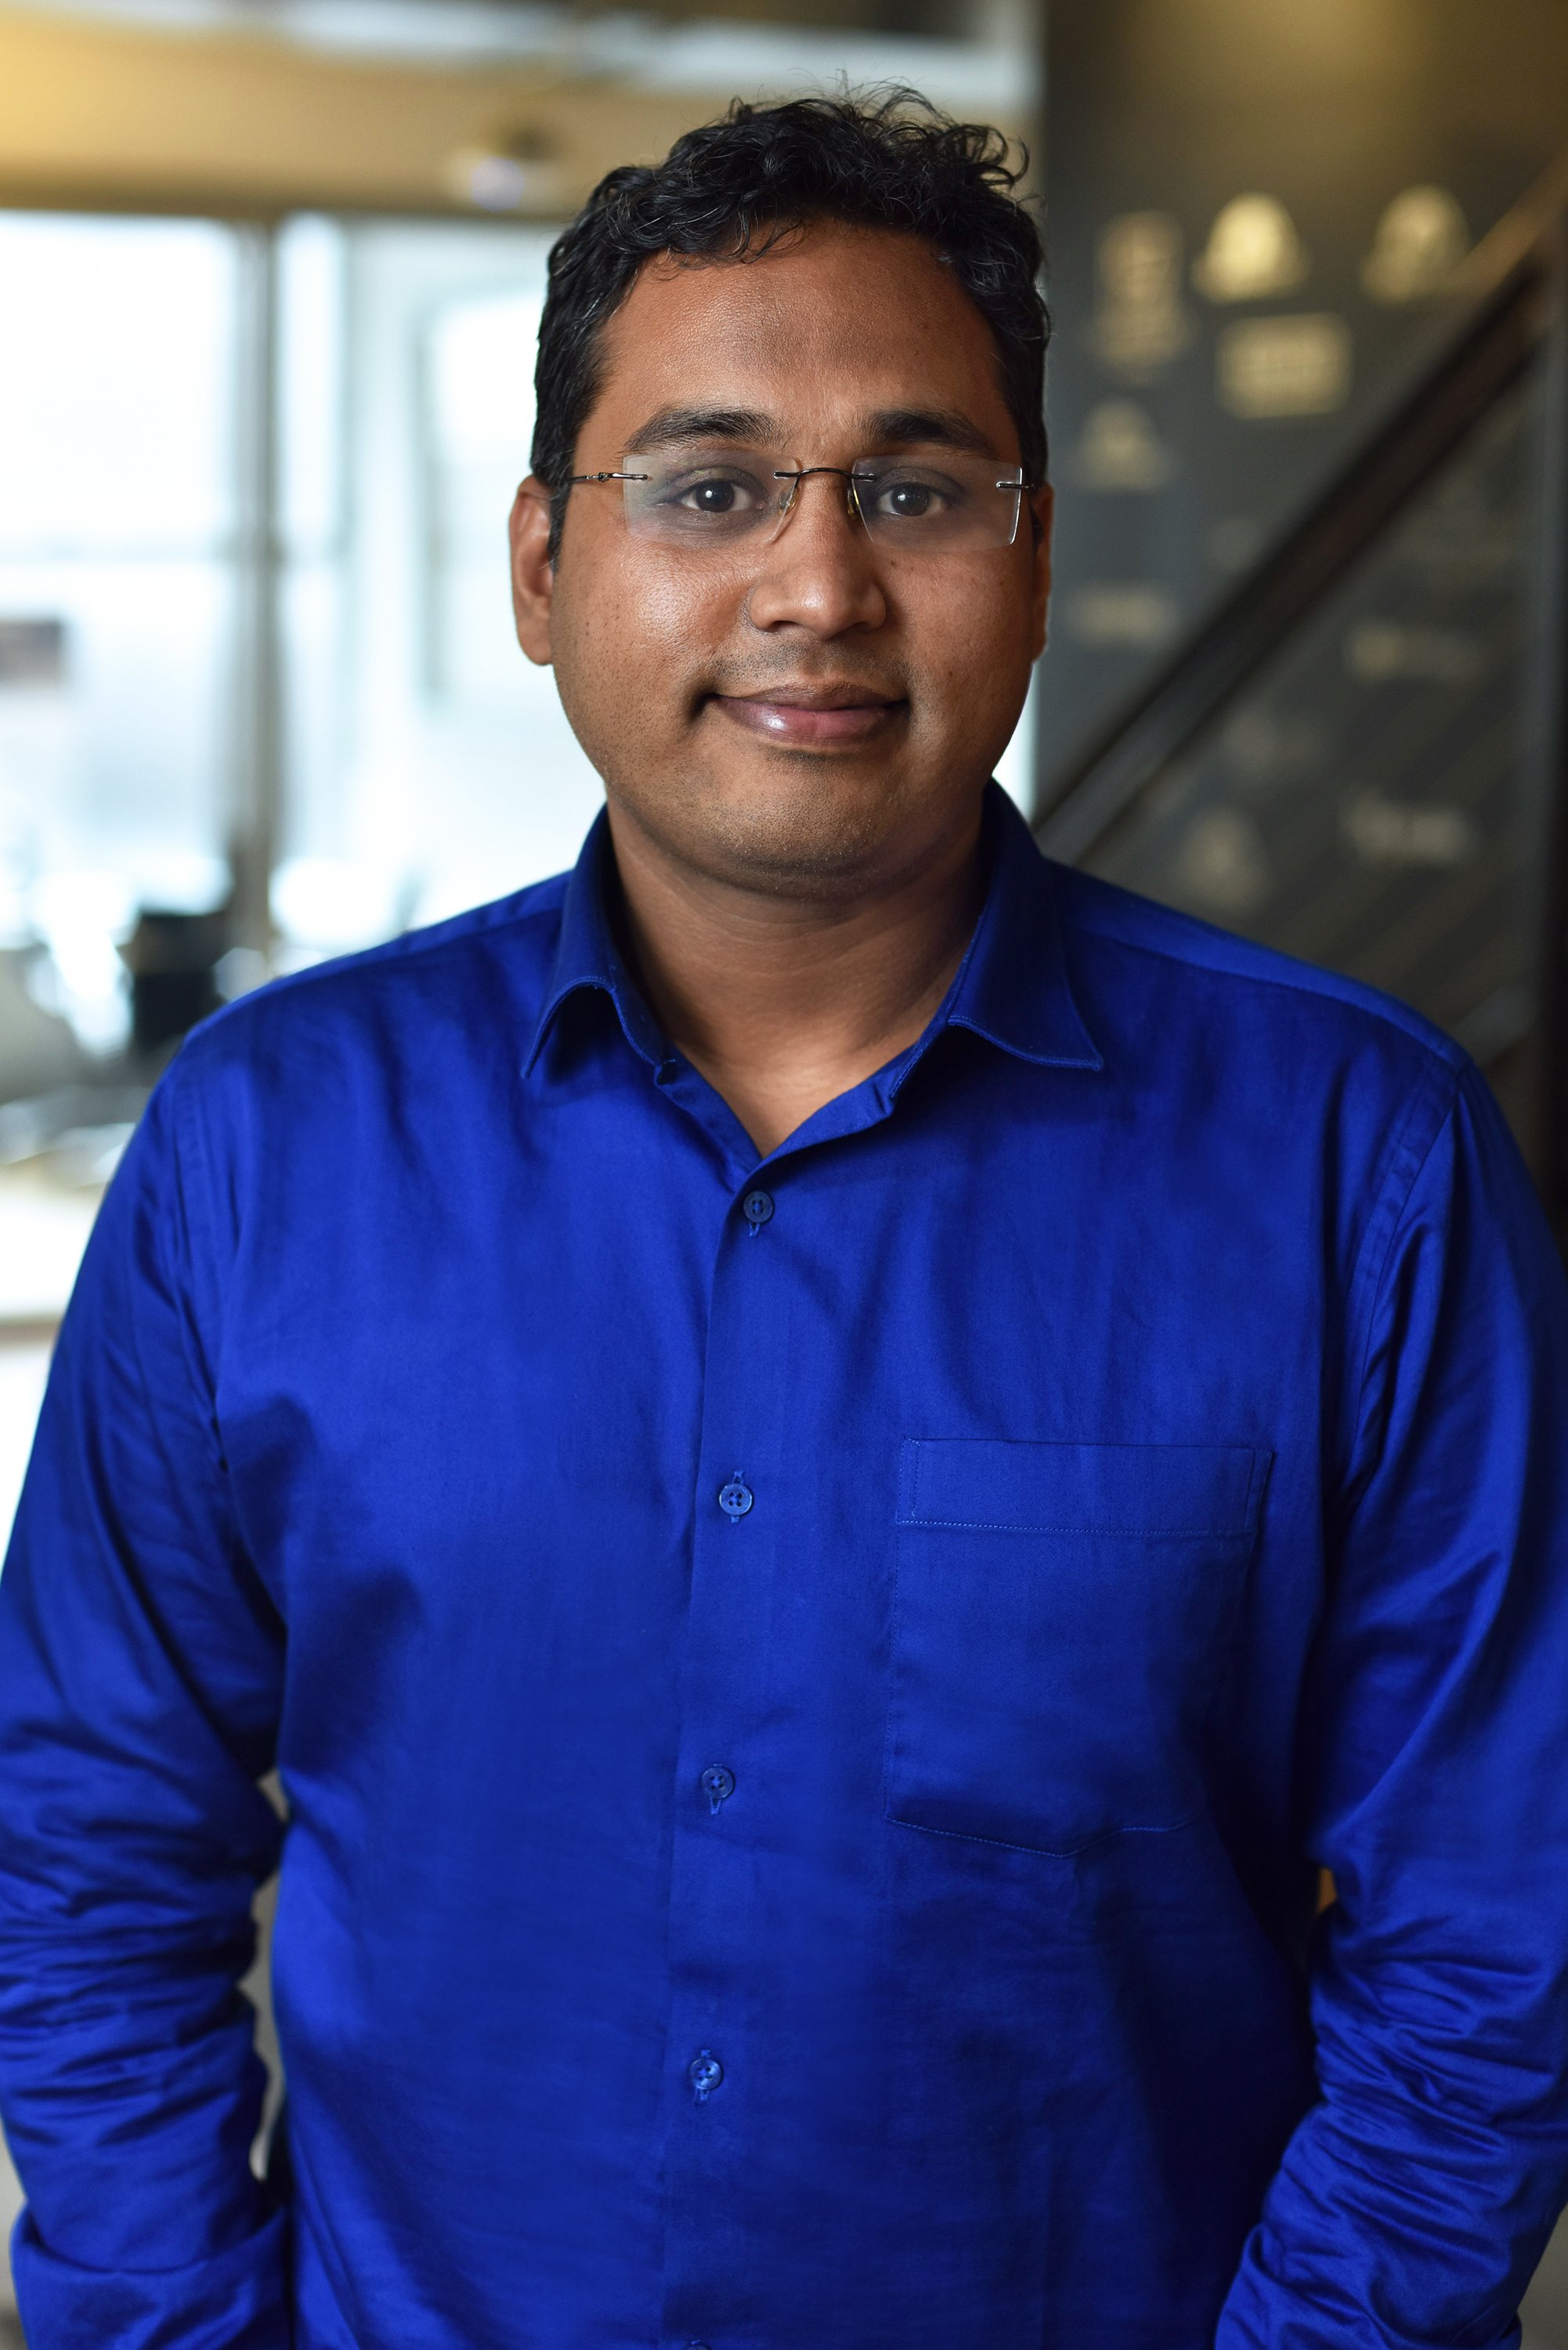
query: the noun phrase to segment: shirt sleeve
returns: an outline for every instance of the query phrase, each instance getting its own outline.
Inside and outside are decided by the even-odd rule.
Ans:
[[[1216,2350],[1420,2350],[1518,2343],[1517,2304],[1568,2188],[1568,1287],[1540,1209],[1487,1087],[1469,1070],[1381,1247],[1356,1376],[1360,1402],[1332,1545],[1325,1615],[1302,1729],[1303,1835],[1307,1853],[1333,1871],[1338,1898],[1319,1922],[1311,1976],[1319,2097],[1288,2145],[1227,2302]]]
[[[198,1326],[186,1178],[175,1136],[178,1066],[151,1103],[104,1203],[61,1334],[0,1593],[0,2108],[28,2200],[14,2243],[18,2298],[32,2350],[286,2350],[289,2336],[282,2227],[248,2166],[265,2084],[239,1981],[254,1953],[251,1898],[277,1860],[281,1828],[258,1781],[271,1764],[282,1678],[283,1629],[237,1534],[215,1420],[210,1335]]]

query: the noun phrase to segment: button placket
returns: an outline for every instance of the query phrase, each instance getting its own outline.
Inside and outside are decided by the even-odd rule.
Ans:
[[[712,1263],[695,1498],[670,1918],[670,2000],[668,2020],[667,2254],[665,2322],[673,2350],[684,2350],[696,2324],[717,2344],[743,2311],[735,2279],[713,2268],[711,2220],[716,2203],[726,2206],[748,2158],[759,2054],[765,2052],[772,1946],[764,1923],[769,1903],[754,1846],[757,1802],[767,1803],[768,1648],[774,1616],[785,1420],[781,1392],[794,1252],[751,1245],[776,1213],[771,1192],[762,1207],[757,1183],[729,1193]]]

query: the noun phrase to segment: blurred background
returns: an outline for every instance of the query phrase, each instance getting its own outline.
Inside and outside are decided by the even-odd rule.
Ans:
[[[1561,1229],[1568,1203],[1563,662],[1568,627],[1568,11],[1556,0],[0,0],[0,1541],[8,1526],[57,1321],[103,1187],[161,1064],[196,1019],[268,978],[503,893],[569,863],[600,795],[554,694],[511,639],[503,525],[531,438],[533,350],[551,237],[599,175],[745,97],[895,81],[1027,140],[1048,214],[1052,436],[1060,517],[1052,642],[1002,775],[1053,853],[1405,996],[1458,1036],[1486,1068]],[[1568,2251],[1552,2251],[1526,2306],[1526,2350],[1568,2350]]]

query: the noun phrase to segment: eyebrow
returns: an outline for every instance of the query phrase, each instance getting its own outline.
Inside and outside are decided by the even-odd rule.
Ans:
[[[754,410],[669,406],[654,412],[626,442],[628,453],[712,443],[783,448],[786,436],[777,419]],[[998,455],[988,435],[961,411],[902,408],[876,411],[864,420],[864,429],[857,437],[871,450],[896,450],[929,444],[992,457]]]
[[[782,440],[777,421],[758,411],[741,409],[666,407],[653,413],[627,442],[628,453],[714,442],[767,446]]]
[[[877,412],[867,420],[868,433],[877,444],[892,450],[915,445],[935,445],[991,457],[998,454],[989,436],[961,411],[898,409]]]

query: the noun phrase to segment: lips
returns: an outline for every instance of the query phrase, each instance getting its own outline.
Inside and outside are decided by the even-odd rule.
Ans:
[[[765,739],[788,747],[843,748],[868,740],[892,723],[906,705],[900,700],[856,682],[826,681],[782,683],[751,695],[711,695],[712,706],[726,719]]]

